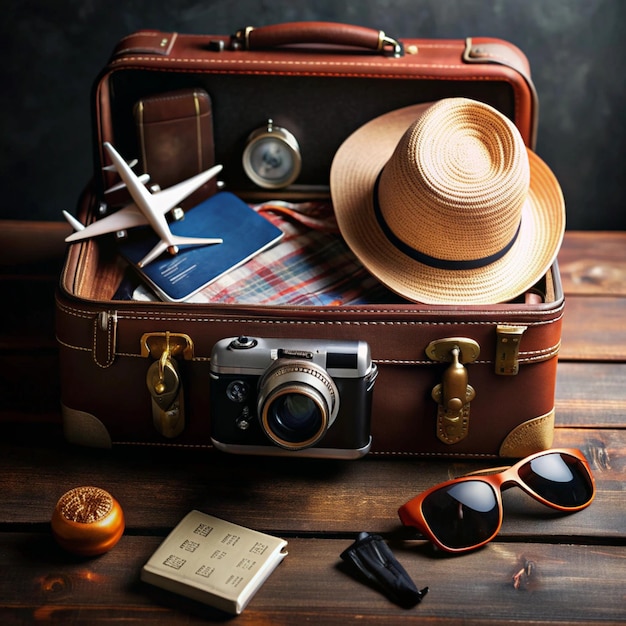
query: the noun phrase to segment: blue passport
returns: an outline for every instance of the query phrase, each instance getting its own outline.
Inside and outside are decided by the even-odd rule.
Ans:
[[[175,235],[191,237],[218,237],[224,239],[222,244],[180,246],[179,254],[172,256],[166,253],[141,269],[137,264],[160,241],[150,227],[133,229],[120,245],[120,252],[125,259],[129,261],[161,299],[172,302],[184,301],[227,272],[241,265],[254,256],[278,242],[283,236],[282,231],[257,213],[238,197],[230,192],[219,192],[186,212],[184,219],[170,224],[170,230]]]

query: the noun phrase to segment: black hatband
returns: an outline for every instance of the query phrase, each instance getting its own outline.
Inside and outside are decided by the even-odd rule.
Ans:
[[[521,221],[512,239],[504,248],[493,254],[482,258],[467,260],[453,260],[437,258],[421,252],[413,248],[396,236],[384,219],[381,209],[378,197],[378,193],[379,183],[382,172],[376,178],[376,180],[373,192],[373,198],[374,212],[379,225],[386,237],[396,248],[409,257],[425,265],[439,269],[448,270],[468,270],[481,268],[491,264],[497,261],[506,255],[513,246],[521,230]]]

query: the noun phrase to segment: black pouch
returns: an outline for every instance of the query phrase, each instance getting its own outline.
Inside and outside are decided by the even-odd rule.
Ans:
[[[428,587],[418,590],[411,578],[396,558],[381,536],[362,532],[354,543],[340,555],[343,560],[352,566],[354,573],[362,575],[374,586],[380,590],[391,600],[397,604],[406,608],[414,606],[420,602],[428,591]]]

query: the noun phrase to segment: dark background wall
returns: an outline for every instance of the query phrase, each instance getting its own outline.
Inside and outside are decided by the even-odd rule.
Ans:
[[[626,80],[623,73],[626,54],[626,2],[620,0],[142,0],[9,0],[9,7],[4,6],[0,30],[4,54],[0,70],[0,218],[59,220],[61,209],[73,209],[80,191],[91,174],[91,147],[89,97],[91,83],[119,38],[142,27],[196,33],[229,34],[244,25],[262,25],[287,21],[316,20],[347,22],[381,29],[393,37],[463,38],[467,36],[491,36],[504,38],[518,45],[528,55],[541,104],[537,152],[551,166],[561,183],[566,199],[569,229],[626,229],[624,190],[624,148],[626,144]]]

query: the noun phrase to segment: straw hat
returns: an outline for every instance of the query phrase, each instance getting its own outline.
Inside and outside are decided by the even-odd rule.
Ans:
[[[526,148],[517,127],[507,118],[489,105],[464,98],[453,98],[396,110],[369,121],[346,139],[333,159],[330,178],[331,194],[341,234],[363,265],[387,287],[409,300],[435,304],[487,304],[511,300],[529,289],[546,273],[556,258],[565,230],[565,210],[561,189],[553,173],[538,156]]]

